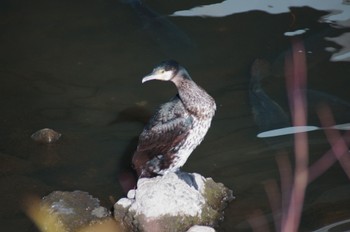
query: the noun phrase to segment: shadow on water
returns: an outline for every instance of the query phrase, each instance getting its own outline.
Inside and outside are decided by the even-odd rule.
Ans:
[[[131,189],[135,188],[137,179],[138,178],[137,174],[135,170],[132,166],[132,158],[138,144],[138,135],[137,137],[132,138],[121,155],[119,162],[119,168],[116,174],[118,177],[119,182],[125,194]],[[126,108],[118,113],[118,116],[111,124],[127,122],[134,122],[141,123],[141,125],[145,126],[151,117],[151,112],[146,108],[144,104],[141,103],[130,107]]]
[[[159,48],[164,57],[166,57],[178,60],[182,62],[198,62],[199,57],[196,50],[196,45],[194,41],[182,30],[169,19],[169,16],[159,14],[149,7],[147,4],[140,0],[120,0],[120,2],[128,5],[134,11],[134,16],[138,18],[140,25],[140,36],[142,37],[151,39],[155,43],[155,47]]]

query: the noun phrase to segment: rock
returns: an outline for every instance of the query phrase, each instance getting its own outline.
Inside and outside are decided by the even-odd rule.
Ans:
[[[45,143],[47,144],[55,142],[61,137],[61,134],[53,130],[48,128],[44,128],[44,129],[39,130],[31,135],[31,138],[35,141],[39,143]]]
[[[215,231],[212,227],[204,226],[194,225],[196,226],[192,226],[189,230],[186,231],[189,232],[215,232]]]
[[[227,188],[221,183],[216,183],[210,178],[205,178],[198,174],[191,174],[182,172],[176,173],[168,173],[163,176],[158,176],[154,178],[143,178],[138,181],[136,190],[130,190],[127,198],[120,199],[114,206],[114,211],[115,219],[123,224],[127,230],[136,231],[155,232],[160,231],[164,232],[169,231],[185,231],[194,225],[200,225],[217,226],[218,222],[223,218],[223,210],[233,198],[232,191]]]
[[[43,224],[41,227],[48,231],[48,230],[44,228],[63,228],[63,232],[68,232],[77,231],[90,226],[97,223],[101,223],[106,220],[111,219],[110,212],[105,208],[100,205],[98,199],[94,198],[86,192],[79,191],[67,192],[56,191],[44,197],[40,203],[40,208],[47,211],[47,214],[52,215],[52,220],[43,220]],[[44,224],[46,223],[56,224],[54,225]]]

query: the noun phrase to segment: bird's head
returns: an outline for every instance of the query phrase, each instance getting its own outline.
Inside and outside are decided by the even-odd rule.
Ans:
[[[155,67],[151,73],[143,78],[142,80],[142,84],[143,83],[150,80],[154,80],[169,81],[173,79],[178,73],[181,68],[177,62],[173,60],[167,60],[169,61],[164,61]]]

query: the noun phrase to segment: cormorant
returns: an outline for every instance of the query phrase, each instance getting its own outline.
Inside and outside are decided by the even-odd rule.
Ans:
[[[176,86],[179,92],[168,102],[161,105],[140,134],[137,149],[133,157],[132,163],[140,178],[145,177],[152,177],[158,175],[163,175],[168,172],[175,172],[184,165],[186,161],[192,152],[202,141],[209,128],[216,109],[216,105],[214,99],[203,89],[194,82],[186,70],[175,61],[169,60],[161,63],[153,69],[152,73],[142,79],[142,83],[152,80],[172,81]]]

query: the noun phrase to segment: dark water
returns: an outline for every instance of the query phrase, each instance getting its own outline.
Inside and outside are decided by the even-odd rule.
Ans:
[[[274,230],[269,202],[264,187],[269,180],[279,181],[280,177],[275,158],[282,150],[287,152],[292,164],[294,160],[292,138],[284,136],[278,149],[262,139],[255,137],[260,130],[253,117],[249,95],[250,68],[255,58],[265,58],[271,65],[271,74],[261,82],[265,92],[288,113],[284,67],[284,58],[291,45],[291,38],[282,35],[286,32],[308,27],[310,29],[299,38],[305,43],[308,79],[306,87],[326,94],[321,96],[316,94],[310,104],[309,124],[320,126],[315,110],[320,98],[350,100],[350,66],[348,62],[330,62],[331,53],[325,51],[325,47],[337,47],[334,43],[323,38],[338,36],[350,29],[336,28],[326,23],[319,22],[319,18],[328,13],[307,7],[295,7],[290,12],[273,15],[259,11],[252,11],[220,18],[180,17],[166,17],[179,9],[186,9],[210,1],[145,1],[152,13],[140,16],[138,10],[127,4],[112,0],[96,1],[48,1],[2,0],[0,4],[0,129],[0,176],[1,196],[0,225],[1,231],[36,231],[20,208],[21,198],[30,193],[43,196],[55,190],[78,190],[87,191],[101,200],[103,205],[112,207],[111,195],[115,200],[125,195],[118,179],[119,172],[129,167],[128,158],[135,147],[135,139],[142,130],[144,122],[157,105],[169,99],[177,90],[169,83],[157,82],[141,85],[141,78],[150,72],[155,64],[167,58],[175,58],[187,68],[192,77],[214,97],[218,106],[217,114],[204,141],[193,153],[183,169],[189,172],[197,172],[223,183],[234,191],[237,198],[229,205],[221,231],[252,231],[246,219],[260,211],[267,216],[270,230]],[[300,231],[310,231],[331,223],[350,218],[350,182],[339,164],[335,165],[307,186]],[[321,130],[308,133],[310,161],[315,161],[331,148]],[[49,145],[36,144],[29,138],[32,133],[47,126],[62,133],[62,138],[57,143]],[[331,101],[340,110],[335,110],[337,123],[346,123],[350,109],[346,105]],[[152,21],[158,12],[159,17]]]

